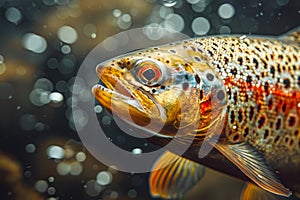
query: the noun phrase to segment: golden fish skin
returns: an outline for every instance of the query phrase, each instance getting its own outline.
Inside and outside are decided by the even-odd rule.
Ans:
[[[112,111],[112,104],[118,109],[117,114],[126,120],[123,110],[124,106],[129,106],[131,117],[138,126],[142,126],[153,120],[153,127],[158,126],[163,127],[156,135],[154,142],[162,145],[170,139],[175,137],[182,138],[182,144],[188,137],[195,137],[191,149],[199,148],[205,137],[220,132],[220,137],[215,149],[235,165],[253,181],[263,188],[276,194],[288,196],[289,192],[282,187],[281,183],[293,191],[300,192],[300,120],[300,43],[299,38],[300,32],[295,32],[290,35],[281,38],[263,37],[252,37],[222,36],[192,39],[168,45],[148,49],[121,56],[100,65],[97,70],[100,78],[107,87],[98,86],[94,87],[93,91],[98,101],[108,109]],[[248,158],[256,159],[258,169],[267,168],[267,171],[280,178],[269,182],[271,186],[260,182],[259,177],[249,173],[251,162]],[[183,156],[205,165],[208,164],[200,160],[195,150],[191,150]],[[239,152],[239,147],[248,152],[243,156],[236,156]],[[210,161],[209,166],[218,169],[227,167],[225,166],[213,166],[214,161]],[[185,134],[179,136],[175,134],[179,129],[186,130]],[[189,108],[184,114],[180,112],[183,105]],[[155,135],[154,131],[150,127],[148,131]],[[245,161],[240,166],[239,161]],[[119,90],[114,87],[120,85]],[[155,141],[161,138],[165,138],[160,141]],[[253,158],[249,154],[253,152]]]

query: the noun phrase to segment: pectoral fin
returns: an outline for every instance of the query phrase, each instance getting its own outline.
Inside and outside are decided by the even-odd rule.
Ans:
[[[291,192],[279,180],[276,175],[270,168],[267,164],[263,156],[254,148],[248,144],[241,143],[241,144],[228,145],[218,144],[214,147],[219,151],[229,160],[237,166],[244,174],[248,176],[251,180],[262,188],[272,193],[284,196],[290,196]]]
[[[168,151],[166,151],[159,159],[155,164],[149,178],[150,191],[153,196],[158,196],[164,198],[171,199],[175,199],[180,198],[196,184],[202,177],[204,173],[204,167],[196,163],[189,160],[176,155]]]
[[[273,194],[267,191],[262,189],[256,185],[252,183],[247,183],[245,186],[240,199],[243,200],[288,200],[289,198]]]

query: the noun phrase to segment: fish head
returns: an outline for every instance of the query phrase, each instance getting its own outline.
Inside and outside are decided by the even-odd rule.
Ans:
[[[104,85],[97,85],[93,87],[93,93],[100,104],[119,118],[132,125],[140,127],[146,127],[147,131],[162,137],[174,137],[180,129],[183,134],[197,134],[200,129],[202,136],[208,134],[206,130],[217,120],[219,116],[224,110],[227,100],[223,83],[205,60],[200,61],[196,61],[188,54],[180,48],[175,51],[173,47],[165,48],[152,48],[123,55],[107,61],[97,66],[97,74]]]

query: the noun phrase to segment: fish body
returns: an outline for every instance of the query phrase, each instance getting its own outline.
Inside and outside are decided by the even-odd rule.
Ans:
[[[192,165],[191,161],[202,164],[223,172],[254,183],[264,189],[277,195],[290,196],[292,192],[300,192],[300,61],[300,31],[281,37],[216,36],[191,39],[158,47],[151,48],[123,55],[101,64],[97,68],[97,73],[106,87],[98,85],[93,88],[94,95],[101,104],[129,124],[153,136],[150,140],[154,143],[160,145],[166,145],[172,140],[177,139],[177,145],[189,144],[189,148],[177,159],[175,150],[169,150],[175,154],[167,153],[156,165],[171,157],[197,169],[201,169],[196,165]],[[151,193],[167,198],[175,198],[179,186],[175,184],[173,179],[164,174],[181,173],[179,169],[172,169],[174,166],[165,169],[154,172],[150,179],[152,183]],[[204,158],[200,156],[199,151],[205,142],[213,148]],[[161,181],[169,182],[164,189],[158,188]],[[165,178],[158,179],[163,173]],[[158,131],[156,127],[161,127]]]

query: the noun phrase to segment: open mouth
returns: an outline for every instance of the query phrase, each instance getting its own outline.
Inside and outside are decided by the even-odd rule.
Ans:
[[[92,89],[93,93],[96,97],[102,98],[109,97],[110,101],[123,102],[134,107],[139,110],[143,111],[144,110],[141,104],[136,97],[134,93],[131,89],[127,87],[123,82],[116,77],[111,75],[107,75],[109,76],[101,77],[101,78],[104,83],[104,85],[99,84],[95,85]]]

